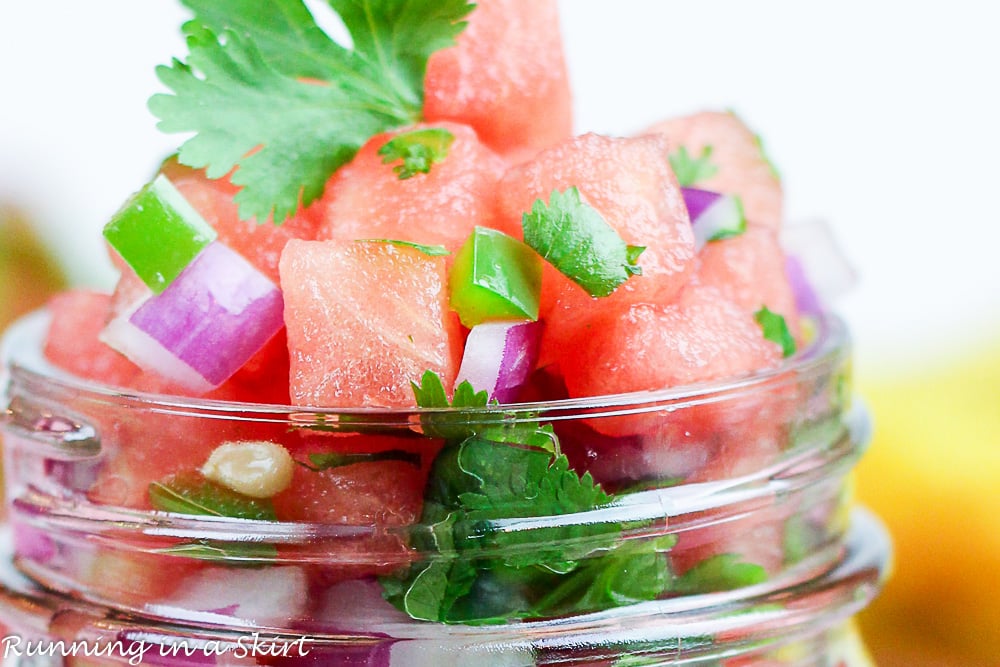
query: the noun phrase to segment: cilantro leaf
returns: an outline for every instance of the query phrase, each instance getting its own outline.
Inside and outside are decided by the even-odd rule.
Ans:
[[[641,268],[635,264],[644,247],[627,245],[596,209],[582,201],[579,191],[575,186],[563,192],[553,191],[547,204],[540,199],[534,202],[531,212],[525,213],[522,221],[525,242],[562,273],[582,287],[592,296],[601,297],[610,295],[632,275],[641,275]]]
[[[150,483],[148,493],[151,504],[157,510],[176,513],[206,516],[218,516],[257,520],[276,520],[272,502],[267,499],[252,498],[236,492],[206,478],[199,472],[173,474],[162,480]]]
[[[451,254],[449,250],[441,245],[425,245],[407,241],[392,239],[359,239],[354,242],[361,243],[382,243],[399,247],[406,247],[418,250],[424,254],[430,256],[446,256]]]
[[[672,168],[681,187],[691,187],[714,176],[718,171],[718,167],[710,162],[710,158],[713,151],[713,146],[704,146],[700,155],[696,157],[689,154],[685,146],[680,146],[676,151],[668,156]]]
[[[725,553],[712,556],[695,565],[674,581],[673,592],[680,594],[689,594],[710,591],[731,590],[760,583],[767,580],[766,570],[758,564],[744,562],[739,554]]]
[[[673,544],[674,537],[621,541],[622,524],[615,522],[550,522],[546,519],[605,507],[613,499],[587,474],[577,475],[563,456],[534,447],[491,441],[475,436],[447,446],[434,462],[427,488],[422,523],[434,527],[415,547],[442,555],[414,565],[409,572],[383,579],[385,598],[401,609],[420,619],[448,622],[489,623],[511,618],[591,611],[658,597],[668,588],[671,578],[665,553]],[[523,519],[545,517],[539,525],[527,527]],[[516,530],[506,519],[519,519]]]
[[[263,221],[270,215],[277,224],[320,196],[331,173],[351,159],[361,145],[373,135],[420,119],[426,63],[432,52],[451,44],[465,25],[461,20],[473,7],[465,0],[329,0],[344,22],[354,42],[353,51],[343,48],[323,33],[300,0],[273,0],[265,4],[243,0],[184,0],[196,15],[184,28],[189,52],[188,59],[157,68],[158,77],[174,94],[155,94],[148,103],[164,132],[196,132],[180,149],[179,160],[190,167],[205,167],[210,178],[218,178],[234,170],[232,181],[243,188],[236,198],[242,217]]]
[[[308,463],[300,462],[304,467],[315,472],[361,463],[379,461],[398,461],[410,464],[419,468],[421,464],[420,456],[415,453],[402,450],[387,450],[373,453],[358,453],[352,454],[335,452],[313,453],[308,456]]]
[[[455,136],[444,128],[428,128],[427,129],[415,130],[400,134],[391,139],[378,150],[378,155],[382,157],[384,165],[402,160],[402,164],[394,166],[393,170],[400,180],[406,180],[420,173],[426,174],[430,172],[432,165],[445,159]]]
[[[782,349],[783,357],[787,358],[796,352],[796,343],[783,316],[769,310],[765,305],[754,314],[755,319],[762,329],[765,339],[778,344]]]

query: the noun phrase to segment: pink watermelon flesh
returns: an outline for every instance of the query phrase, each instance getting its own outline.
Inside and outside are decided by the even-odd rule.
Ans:
[[[528,157],[539,149],[569,139],[572,131],[571,95],[558,22],[557,2],[553,0],[482,0],[470,16],[468,26],[459,36],[455,47],[436,52],[429,60],[425,81],[424,117],[430,122],[452,120],[472,126],[486,144],[513,160]]]
[[[450,250],[457,250],[476,226],[496,227],[498,223],[494,204],[496,187],[505,167],[504,161],[480,142],[471,128],[453,123],[423,124],[414,129],[433,127],[446,129],[455,136],[446,158],[433,164],[429,172],[401,180],[393,170],[393,164],[384,164],[377,151],[399,132],[378,135],[367,142],[349,164],[342,168],[332,177],[323,196],[311,209],[321,222],[317,234],[319,239],[393,239],[428,245],[443,245]],[[517,225],[503,230],[516,235]]]
[[[727,300],[715,288],[691,286],[682,293],[676,303],[664,307],[645,304],[630,305],[620,309],[608,309],[592,320],[572,344],[572,361],[561,365],[568,390],[575,397],[659,389],[741,375],[755,370],[773,367],[780,363],[781,351],[776,344],[766,340],[752,315]],[[591,420],[593,427],[609,435],[625,435],[643,431],[643,418],[614,418],[603,420]],[[655,413],[647,418],[655,421]]]
[[[702,112],[691,115],[667,120],[650,127],[647,132],[667,136],[672,152],[683,146],[692,157],[699,157],[706,146],[713,148],[708,161],[719,169],[709,178],[690,185],[694,187],[740,196],[748,224],[763,226],[776,231],[780,228],[783,217],[783,198],[781,182],[762,150],[759,139],[738,116],[730,112]]]
[[[163,172],[189,202],[217,232],[218,240],[243,256],[260,271],[277,285],[279,279],[278,264],[282,250],[287,242],[292,238],[313,239],[316,234],[316,221],[312,207],[303,209],[280,225],[275,225],[269,220],[259,223],[254,220],[240,220],[234,197],[240,190],[226,177],[214,180],[207,178],[202,170],[195,170],[181,165],[175,160],[168,160],[163,167]]]
[[[769,229],[751,228],[739,236],[707,243],[699,255],[701,262],[696,278],[698,283],[715,288],[726,298],[753,315],[764,305],[770,310],[783,316],[792,332],[798,331],[798,320],[795,298],[785,270],[785,256],[775,233]]]
[[[541,316],[547,322],[542,342],[540,366],[559,361],[570,352],[567,343],[588,320],[601,312],[621,312],[627,305],[642,302],[668,304],[687,281],[694,268],[694,239],[682,194],[667,159],[667,145],[661,137],[647,137],[624,139],[587,134],[540,153],[531,160],[508,171],[500,185],[501,214],[510,221],[519,221],[538,198],[548,201],[552,191],[576,186],[585,201],[595,208],[628,244],[647,247],[638,260],[643,275],[632,277],[611,296],[599,299],[592,298],[581,288],[546,263],[543,276]]]
[[[410,382],[418,381],[428,369],[440,375],[445,386],[453,385],[461,353],[461,336],[457,318],[448,309],[444,257],[427,255],[417,249],[384,243],[361,243],[346,241],[291,241],[285,248],[280,267],[290,359],[290,396],[296,404],[330,407],[414,407],[415,401]]]
[[[112,386],[131,386],[142,371],[128,359],[99,340],[98,335],[104,327],[111,305],[111,299],[108,295],[82,290],[69,290],[53,297],[47,305],[53,317],[44,346],[44,355],[55,365],[81,378],[95,381]]]

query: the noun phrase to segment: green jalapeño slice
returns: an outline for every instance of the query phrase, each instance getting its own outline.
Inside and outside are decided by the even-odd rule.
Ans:
[[[530,248],[520,241],[499,231],[477,226],[457,254],[449,279],[451,307],[457,312],[463,325],[470,328],[485,321],[510,320],[538,320],[542,268],[541,258]]]
[[[160,175],[131,198],[124,205],[104,227],[103,234],[106,240],[154,293],[161,293],[217,235],[215,231],[188,202],[165,176]]]

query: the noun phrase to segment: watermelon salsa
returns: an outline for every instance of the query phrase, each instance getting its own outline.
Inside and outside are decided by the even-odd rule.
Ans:
[[[841,439],[845,374],[842,350],[818,356],[826,325],[821,313],[799,310],[811,287],[788,276],[780,239],[782,187],[754,132],[730,112],[705,112],[667,120],[635,136],[572,135],[570,98],[554,0],[489,0],[417,5],[419,17],[385,7],[371,25],[346,3],[335,3],[355,42],[351,50],[328,39],[296,0],[269,3],[257,16],[236,15],[238,3],[183,0],[195,17],[186,27],[190,59],[157,70],[169,91],[149,102],[163,130],[195,134],[105,226],[109,255],[122,274],[113,296],[76,289],[52,299],[44,352],[50,364],[95,386],[113,386],[116,400],[67,399],[100,435],[100,455],[82,462],[47,461],[51,493],[106,510],[211,520],[211,534],[116,535],[113,542],[45,536],[27,518],[20,532],[24,570],[50,585],[135,610],[212,622],[323,625],[331,591],[346,581],[377,578],[384,599],[414,619],[471,623],[568,615],[661,598],[762,583],[833,544],[843,530],[840,482],[714,509],[711,502],[669,519],[583,521],[574,518],[686,483],[752,478],[762,483],[780,462]],[[532,517],[566,517],[547,527],[504,532],[495,526]],[[245,591],[269,590],[267,606]]]

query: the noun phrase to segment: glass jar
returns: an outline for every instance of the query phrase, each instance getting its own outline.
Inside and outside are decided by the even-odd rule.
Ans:
[[[213,665],[353,665],[371,667],[526,667],[556,665],[596,667],[664,665],[810,667],[871,667],[849,618],[874,597],[885,575],[890,546],[883,528],[868,512],[854,511],[842,556],[828,569],[812,579],[786,587],[764,586],[655,601],[572,618],[476,627],[419,623],[388,607],[370,580],[346,583],[341,607],[361,625],[329,633],[270,632],[252,628],[207,628],[131,618],[107,608],[76,602],[43,590],[10,568],[10,533],[0,536],[0,627],[7,665],[30,665],[29,652],[76,652],[68,664],[89,666],[150,664],[177,667]]]
[[[856,560],[849,542],[849,473],[867,442],[869,424],[862,407],[850,401],[849,346],[845,328],[837,318],[819,322],[815,339],[801,352],[778,368],[737,379],[663,391],[474,408],[334,411],[274,405],[251,405],[133,392],[74,379],[47,364],[39,348],[48,322],[43,312],[19,322],[4,339],[8,408],[3,431],[13,561],[31,579],[64,596],[198,632],[309,635],[437,655],[438,646],[481,646],[491,656],[514,656],[488,664],[662,664],[667,655],[754,655],[771,652],[755,642],[806,613],[785,599],[802,593],[807,616],[808,640],[786,632],[779,643],[797,643],[808,657],[831,652],[825,648],[864,595],[814,606]],[[262,499],[239,494],[202,474],[208,461],[221,446],[275,445],[293,460],[291,479],[282,489]],[[772,608],[784,620],[767,631],[749,622]],[[872,595],[885,554],[866,565]],[[387,664],[368,657],[342,664]],[[711,641],[700,623],[728,619],[710,627]]]

